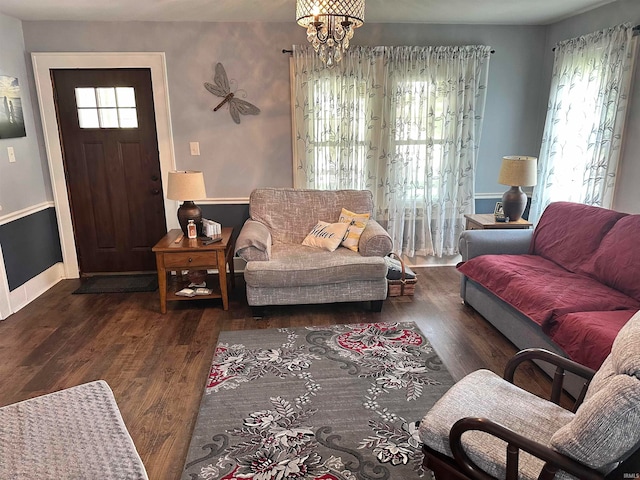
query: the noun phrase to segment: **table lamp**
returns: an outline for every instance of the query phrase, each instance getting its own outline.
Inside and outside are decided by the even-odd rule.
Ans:
[[[184,201],[177,211],[177,215],[180,226],[184,234],[187,235],[187,225],[189,220],[193,220],[197,227],[199,234],[202,230],[202,216],[201,209],[195,204],[193,200],[206,198],[206,194],[203,173],[199,171],[169,171],[168,184],[167,199]]]
[[[504,156],[502,162],[498,180],[499,184],[512,186],[509,190],[503,194],[502,200],[504,215],[509,218],[509,221],[516,221],[520,219],[526,207],[527,201],[527,195],[521,190],[520,186],[534,186],[537,182],[537,158],[528,156]]]

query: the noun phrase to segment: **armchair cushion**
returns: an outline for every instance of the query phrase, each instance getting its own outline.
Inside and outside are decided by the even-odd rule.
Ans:
[[[551,444],[554,449],[584,464],[607,473],[617,466],[618,462],[624,459],[626,455],[637,449],[640,442],[640,379],[627,375],[617,374],[607,383],[605,388],[598,391],[580,406],[573,420],[558,430],[551,438]]]
[[[329,284],[345,284],[345,288],[351,281],[364,281],[374,278],[385,278],[387,268],[383,257],[364,257],[346,248],[339,248],[333,252],[322,249],[309,248],[302,245],[287,245],[279,244],[273,246],[272,259],[267,262],[248,262],[245,271],[245,281],[249,287],[265,287],[284,288],[302,286],[315,286]]]
[[[556,432],[551,439],[552,446],[557,450],[591,467],[605,472],[615,468],[616,464],[640,446],[640,312],[634,315],[621,329],[613,343],[611,352],[592,380],[583,404],[579,407],[573,420]]]
[[[453,457],[449,444],[449,432],[456,421],[465,417],[484,417],[494,421],[541,444],[548,446],[553,433],[571,421],[574,415],[561,407],[536,396],[504,380],[489,370],[479,370],[468,375],[454,385],[432,408],[421,421],[419,429],[421,441],[433,449],[448,456]],[[506,442],[486,433],[475,431],[466,433],[462,437],[463,444],[468,455],[478,466],[491,475],[498,478],[505,478],[506,454]],[[537,479],[544,464],[542,461],[525,452],[520,453],[520,479]],[[560,471],[556,478],[574,478]]]
[[[611,356],[614,368],[616,373],[630,375],[640,379],[640,310],[630,319],[620,331],[613,342]]]

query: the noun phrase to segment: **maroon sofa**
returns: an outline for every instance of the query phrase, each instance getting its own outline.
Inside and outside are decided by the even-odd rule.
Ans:
[[[461,292],[464,300],[498,328],[519,348],[540,347],[550,349],[597,370],[609,353],[616,334],[640,307],[640,215],[630,215],[601,208],[559,201],[547,207],[534,231],[466,231],[461,235],[460,248],[464,262],[457,267],[463,275]]]

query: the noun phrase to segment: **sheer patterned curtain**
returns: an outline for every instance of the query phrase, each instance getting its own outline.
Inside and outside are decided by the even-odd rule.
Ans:
[[[295,186],[301,188],[367,188],[373,192],[377,210],[376,217],[391,234],[395,249],[407,255],[451,255],[457,253],[457,239],[464,226],[463,215],[474,211],[475,168],[485,100],[490,48],[485,46],[460,47],[352,47],[341,64],[331,70],[325,68],[311,48],[294,47],[293,73],[295,168]]]
[[[375,148],[374,143],[378,143],[381,126],[379,103],[383,97],[381,49],[352,46],[339,65],[328,69],[311,46],[294,46],[292,81],[294,113],[294,186],[298,188],[329,189],[373,189],[375,181]]]
[[[630,25],[620,25],[615,27],[558,43],[555,48],[555,56],[547,115],[538,166],[538,182],[533,195],[530,220],[536,221],[548,204],[554,201],[569,201],[611,208],[612,204],[632,70],[632,42],[633,30]]]
[[[389,84],[385,115],[389,120],[383,133],[390,144],[378,184],[380,192],[377,197],[382,199],[384,207],[383,218],[396,247],[402,245],[402,252],[409,256],[424,255],[442,256],[456,254],[459,234],[464,228],[464,213],[474,213],[475,172],[486,93],[490,47],[482,46],[459,47],[400,47],[387,49],[385,69]]]

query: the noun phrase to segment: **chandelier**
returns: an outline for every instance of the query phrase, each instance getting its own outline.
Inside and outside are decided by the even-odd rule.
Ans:
[[[307,28],[307,39],[311,43],[323,62],[330,67],[341,61],[344,52],[348,49],[350,41],[354,34],[354,29],[363,25],[364,19],[365,0],[297,0],[296,11],[296,21],[301,26]]]

